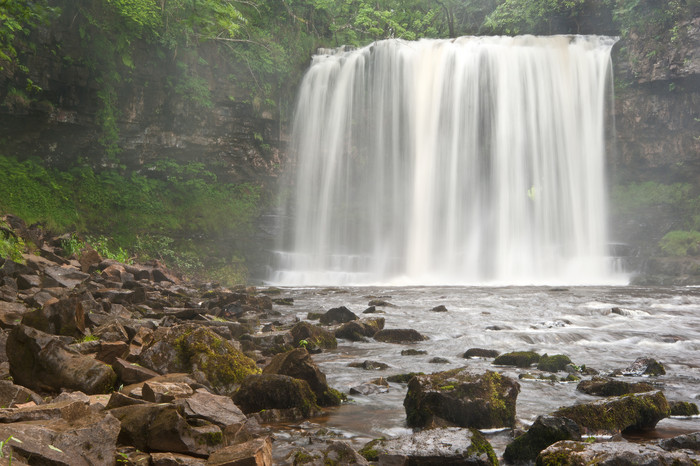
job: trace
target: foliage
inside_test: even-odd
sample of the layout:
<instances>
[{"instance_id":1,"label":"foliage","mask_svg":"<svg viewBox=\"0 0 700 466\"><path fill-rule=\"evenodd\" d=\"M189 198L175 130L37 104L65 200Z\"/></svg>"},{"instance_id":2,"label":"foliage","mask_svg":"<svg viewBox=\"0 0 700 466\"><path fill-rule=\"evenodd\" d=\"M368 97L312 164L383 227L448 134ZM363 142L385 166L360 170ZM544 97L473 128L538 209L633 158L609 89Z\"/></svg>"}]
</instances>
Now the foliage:
<instances>
[{"instance_id":1,"label":"foliage","mask_svg":"<svg viewBox=\"0 0 700 466\"><path fill-rule=\"evenodd\" d=\"M46 24L49 18L53 15L57 14L58 10L48 6L47 0L5 0L0 3L0 70L9 64L16 64L17 52L15 45L15 38L18 36L27 36L32 28L42 24Z\"/></svg>"},{"instance_id":2,"label":"foliage","mask_svg":"<svg viewBox=\"0 0 700 466\"><path fill-rule=\"evenodd\" d=\"M696 255L700 254L700 231L688 231L676 230L667 233L661 240L659 245L663 253L670 256L684 257L690 255Z\"/></svg>"},{"instance_id":3,"label":"foliage","mask_svg":"<svg viewBox=\"0 0 700 466\"><path fill-rule=\"evenodd\" d=\"M627 213L642 209L646 209L655 206L671 206L678 207L687 203L691 196L692 185L685 183L664 184L652 181L638 183L632 183L625 185L620 185L616 186L612 194L612 201L613 209L619 214Z\"/></svg>"},{"instance_id":4,"label":"foliage","mask_svg":"<svg viewBox=\"0 0 700 466\"><path fill-rule=\"evenodd\" d=\"M497 7L495 11L486 18L485 25L490 32L497 33L503 33L511 35L527 33L546 34L572 32L572 23L582 11L587 0L506 0Z\"/></svg>"},{"instance_id":5,"label":"foliage","mask_svg":"<svg viewBox=\"0 0 700 466\"><path fill-rule=\"evenodd\" d=\"M614 19L619 25L623 36L627 36L630 32L635 31L641 32L650 37L678 27L678 22L690 15L691 11L686 0L669 0L661 2L654 0L615 0Z\"/></svg>"},{"instance_id":6,"label":"foliage","mask_svg":"<svg viewBox=\"0 0 700 466\"><path fill-rule=\"evenodd\" d=\"M18 263L23 263L22 253L23 255L25 252L26 246L24 241L13 233L7 224L0 219L0 258L6 258Z\"/></svg>"}]
</instances>

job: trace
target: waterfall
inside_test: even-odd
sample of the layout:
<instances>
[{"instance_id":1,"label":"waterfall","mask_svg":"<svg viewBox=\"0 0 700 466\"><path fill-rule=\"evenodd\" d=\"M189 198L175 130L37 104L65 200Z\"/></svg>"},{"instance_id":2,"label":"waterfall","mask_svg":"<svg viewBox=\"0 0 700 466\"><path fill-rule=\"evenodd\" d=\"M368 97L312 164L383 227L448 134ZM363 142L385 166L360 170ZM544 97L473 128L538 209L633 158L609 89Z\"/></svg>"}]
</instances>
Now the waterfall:
<instances>
[{"instance_id":1,"label":"waterfall","mask_svg":"<svg viewBox=\"0 0 700 466\"><path fill-rule=\"evenodd\" d=\"M269 281L282 285L439 284L607 284L612 278L607 251L605 159L605 105L610 86L610 52L615 39L595 36L514 37L465 37L454 40L382 41L356 51L323 51L315 56L299 90L290 148L295 164L288 202L288 221Z\"/></svg>"}]
</instances>

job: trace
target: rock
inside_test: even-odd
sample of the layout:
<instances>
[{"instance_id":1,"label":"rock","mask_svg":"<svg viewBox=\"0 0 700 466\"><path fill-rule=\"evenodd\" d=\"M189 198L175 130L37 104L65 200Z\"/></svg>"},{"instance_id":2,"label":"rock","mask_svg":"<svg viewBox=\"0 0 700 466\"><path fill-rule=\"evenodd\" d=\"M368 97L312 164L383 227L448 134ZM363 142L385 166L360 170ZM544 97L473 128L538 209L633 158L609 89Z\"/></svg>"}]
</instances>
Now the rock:
<instances>
[{"instance_id":1,"label":"rock","mask_svg":"<svg viewBox=\"0 0 700 466\"><path fill-rule=\"evenodd\" d=\"M13 328L20 324L23 316L25 314L30 310L22 303L13 303L2 301L0 301L0 327L7 329L9 328Z\"/></svg>"},{"instance_id":2,"label":"rock","mask_svg":"<svg viewBox=\"0 0 700 466\"><path fill-rule=\"evenodd\" d=\"M19 404L24 404L32 401L38 405L43 403L43 398L31 390L20 385L17 385L8 380L0 380L0 405L4 408L12 408Z\"/></svg>"},{"instance_id":3,"label":"rock","mask_svg":"<svg viewBox=\"0 0 700 466\"><path fill-rule=\"evenodd\" d=\"M110 367L89 357L72 352L57 338L26 326L21 325L11 331L6 345L6 349L10 365L10 371L15 381L22 385L36 390L57 391L63 388L78 390L88 394L106 393L112 390L117 376Z\"/></svg>"},{"instance_id":4,"label":"rock","mask_svg":"<svg viewBox=\"0 0 700 466\"><path fill-rule=\"evenodd\" d=\"M329 310L319 318L322 325L327 325L340 324L348 322L359 319L359 317L351 311L344 306L342 306L337 308L333 308Z\"/></svg>"},{"instance_id":5,"label":"rock","mask_svg":"<svg viewBox=\"0 0 700 466\"><path fill-rule=\"evenodd\" d=\"M538 362L537 369L543 371L552 372L556 372L563 371L567 365L571 364L572 362L568 356L560 354L549 356L545 354L540 357Z\"/></svg>"},{"instance_id":6,"label":"rock","mask_svg":"<svg viewBox=\"0 0 700 466\"><path fill-rule=\"evenodd\" d=\"M109 410L126 406L139 405L147 404L149 403L139 398L133 398L127 395L120 392L113 392L110 396L105 409Z\"/></svg>"},{"instance_id":7,"label":"rock","mask_svg":"<svg viewBox=\"0 0 700 466\"><path fill-rule=\"evenodd\" d=\"M330 440L326 442L328 446L322 451L323 458L319 460L319 464L326 465L337 465L341 464L346 465L368 465L367 460L358 453L346 442L335 440Z\"/></svg>"},{"instance_id":8,"label":"rock","mask_svg":"<svg viewBox=\"0 0 700 466\"><path fill-rule=\"evenodd\" d=\"M274 356L268 365L263 369L263 374L277 374L289 376L298 379L305 380L315 395L319 406L336 406L340 404L342 397L337 391L330 388L327 383L325 376L311 358L307 350L303 348L298 348L291 351Z\"/></svg>"},{"instance_id":9,"label":"rock","mask_svg":"<svg viewBox=\"0 0 700 466\"><path fill-rule=\"evenodd\" d=\"M360 341L364 340L364 337L372 337L379 331L383 329L385 321L384 318L373 318L364 320L347 322L341 325L335 332L336 339L337 338L347 339L353 341Z\"/></svg>"},{"instance_id":10,"label":"rock","mask_svg":"<svg viewBox=\"0 0 700 466\"><path fill-rule=\"evenodd\" d=\"M151 462L149 463L147 459L143 466L150 464L151 466L206 466L206 460L186 455L169 452L166 453L152 453L150 456ZM139 464L138 463L131 462L138 465Z\"/></svg>"},{"instance_id":11,"label":"rock","mask_svg":"<svg viewBox=\"0 0 700 466\"><path fill-rule=\"evenodd\" d=\"M306 341L308 349L318 348L327 349L333 349L337 348L337 339L333 334L318 326L305 322L299 322L291 329L291 333L294 347L298 347L302 341Z\"/></svg>"},{"instance_id":12,"label":"rock","mask_svg":"<svg viewBox=\"0 0 700 466\"><path fill-rule=\"evenodd\" d=\"M449 364L450 362L448 359L440 357L433 357L435 358L431 358L428 362L434 364Z\"/></svg>"},{"instance_id":13,"label":"rock","mask_svg":"<svg viewBox=\"0 0 700 466\"><path fill-rule=\"evenodd\" d=\"M104 342L122 342L126 343L129 342L129 335L123 325L116 320L110 322L99 326L91 332L98 337Z\"/></svg>"},{"instance_id":14,"label":"rock","mask_svg":"<svg viewBox=\"0 0 700 466\"><path fill-rule=\"evenodd\" d=\"M411 427L417 427L453 425L483 429L501 427L513 427L515 423L515 405L520 386L516 381L491 371L480 374L469 373L465 367L428 375L420 375L411 379L408 384L408 391L403 403L407 414L407 424Z\"/></svg>"},{"instance_id":15,"label":"rock","mask_svg":"<svg viewBox=\"0 0 700 466\"><path fill-rule=\"evenodd\" d=\"M653 358L641 357L643 358L637 358L632 364L622 371L622 374L626 376L656 376L666 374L664 366Z\"/></svg>"},{"instance_id":16,"label":"rock","mask_svg":"<svg viewBox=\"0 0 700 466\"><path fill-rule=\"evenodd\" d=\"M142 397L145 401L157 403L168 403L178 398L185 398L190 396L195 392L188 384L180 382L162 382L148 381L143 384L142 391Z\"/></svg>"},{"instance_id":17,"label":"rock","mask_svg":"<svg viewBox=\"0 0 700 466\"><path fill-rule=\"evenodd\" d=\"M141 450L167 451L205 457L221 447L223 443L223 435L220 428L212 424L203 422L198 425L190 425L180 414L175 406L167 404L149 404L125 406L109 410L109 413L120 420L121 426L118 439L121 444L132 445Z\"/></svg>"},{"instance_id":18,"label":"rock","mask_svg":"<svg viewBox=\"0 0 700 466\"><path fill-rule=\"evenodd\" d=\"M478 430L451 427L430 429L392 439L379 439L371 441L359 451L369 461L377 461L383 465L436 465L498 465L498 460L490 444Z\"/></svg>"},{"instance_id":19,"label":"rock","mask_svg":"<svg viewBox=\"0 0 700 466\"><path fill-rule=\"evenodd\" d=\"M391 307L393 308L398 307L393 304L387 301L380 299L374 299L369 301L368 306L373 307Z\"/></svg>"},{"instance_id":20,"label":"rock","mask_svg":"<svg viewBox=\"0 0 700 466\"><path fill-rule=\"evenodd\" d=\"M365 395L363 396L371 395L379 393L385 393L389 391L388 387L368 382L350 388L349 393L352 395Z\"/></svg>"},{"instance_id":21,"label":"rock","mask_svg":"<svg viewBox=\"0 0 700 466\"><path fill-rule=\"evenodd\" d=\"M247 375L259 372L255 362L246 356L229 342L220 338L217 334L207 328L192 324L184 324L168 328L161 328L154 335L154 340L141 353L139 359L140 364L159 373L186 372L205 379L198 382L210 385L218 394L229 395L235 391L236 387Z\"/></svg>"},{"instance_id":22,"label":"rock","mask_svg":"<svg viewBox=\"0 0 700 466\"><path fill-rule=\"evenodd\" d=\"M434 307L429 311L433 312L448 312L447 308L443 305L439 305L435 307Z\"/></svg>"},{"instance_id":23,"label":"rock","mask_svg":"<svg viewBox=\"0 0 700 466\"><path fill-rule=\"evenodd\" d=\"M414 373L416 372L409 372L411 373L396 374L396 375L389 376L385 379L389 382L398 383L408 383L413 377L425 375L423 372Z\"/></svg>"},{"instance_id":24,"label":"rock","mask_svg":"<svg viewBox=\"0 0 700 466\"><path fill-rule=\"evenodd\" d=\"M97 266L103 260L98 252L92 248L88 247L82 251L79 260L81 267L81 271L84 273L89 273L92 267Z\"/></svg>"},{"instance_id":25,"label":"rock","mask_svg":"<svg viewBox=\"0 0 700 466\"><path fill-rule=\"evenodd\" d=\"M675 401L670 403L670 416L679 416L686 417L698 415L700 414L697 404L691 402Z\"/></svg>"},{"instance_id":26,"label":"rock","mask_svg":"<svg viewBox=\"0 0 700 466\"><path fill-rule=\"evenodd\" d=\"M389 365L382 362L366 360L362 362L353 362L348 364L349 367L360 368L366 370L384 370L389 368Z\"/></svg>"},{"instance_id":27,"label":"rock","mask_svg":"<svg viewBox=\"0 0 700 466\"><path fill-rule=\"evenodd\" d=\"M470 348L463 354L462 358L495 358L499 355L499 351L477 348Z\"/></svg>"},{"instance_id":28,"label":"rock","mask_svg":"<svg viewBox=\"0 0 700 466\"><path fill-rule=\"evenodd\" d=\"M95 357L98 360L108 364L112 365L119 359L126 357L129 352L129 345L122 341L111 342L107 341L99 342L99 349ZM113 368L118 375L120 373L114 368Z\"/></svg>"},{"instance_id":29,"label":"rock","mask_svg":"<svg viewBox=\"0 0 700 466\"><path fill-rule=\"evenodd\" d=\"M379 331L374 335L374 339L378 341L392 343L403 343L423 341L427 339L417 331L413 329L384 329Z\"/></svg>"},{"instance_id":30,"label":"rock","mask_svg":"<svg viewBox=\"0 0 700 466\"><path fill-rule=\"evenodd\" d=\"M597 396L619 396L627 394L648 392L653 390L653 386L645 382L632 383L614 379L596 376L589 380L581 381L577 386L577 390L590 395Z\"/></svg>"},{"instance_id":31,"label":"rock","mask_svg":"<svg viewBox=\"0 0 700 466\"><path fill-rule=\"evenodd\" d=\"M656 391L609 398L603 400L561 408L552 414L556 416L566 417L573 420L581 427L584 434L601 432L608 433L618 433L628 429L652 429L661 419L668 417L670 410L667 400L661 391Z\"/></svg>"},{"instance_id":32,"label":"rock","mask_svg":"<svg viewBox=\"0 0 700 466\"><path fill-rule=\"evenodd\" d=\"M10 423L34 421L40 421L62 419L68 421L72 421L80 418L88 414L88 402L70 399L68 400L48 403L39 405L35 405L15 408L7 408L0 411L0 422L5 423Z\"/></svg>"},{"instance_id":33,"label":"rock","mask_svg":"<svg viewBox=\"0 0 700 466\"><path fill-rule=\"evenodd\" d=\"M493 362L494 365L514 366L522 368L526 368L538 362L540 358L540 355L531 351L525 352L512 352L499 355Z\"/></svg>"},{"instance_id":34,"label":"rock","mask_svg":"<svg viewBox=\"0 0 700 466\"><path fill-rule=\"evenodd\" d=\"M261 438L259 439L254 439L244 443L224 448L216 452L210 456L206 463L207 466L270 466L273 464L272 459L272 450L269 438Z\"/></svg>"},{"instance_id":35,"label":"rock","mask_svg":"<svg viewBox=\"0 0 700 466\"><path fill-rule=\"evenodd\" d=\"M401 356L406 356L427 355L428 354L426 350L407 349L401 351Z\"/></svg>"},{"instance_id":36,"label":"rock","mask_svg":"<svg viewBox=\"0 0 700 466\"><path fill-rule=\"evenodd\" d=\"M371 306L369 307L363 311L363 314L371 314L376 313L378 312L375 306Z\"/></svg>"},{"instance_id":37,"label":"rock","mask_svg":"<svg viewBox=\"0 0 700 466\"><path fill-rule=\"evenodd\" d=\"M186 418L201 419L215 424L223 428L227 426L241 424L245 422L246 418L245 414L236 406L230 397L222 396L213 394L204 389L198 389L192 396L175 400L174 404L181 407Z\"/></svg>"},{"instance_id":38,"label":"rock","mask_svg":"<svg viewBox=\"0 0 700 466\"><path fill-rule=\"evenodd\" d=\"M120 358L116 358L112 364L113 369L116 373L120 381L125 385L129 385L141 382L144 382L161 374L134 363L132 363Z\"/></svg>"},{"instance_id":39,"label":"rock","mask_svg":"<svg viewBox=\"0 0 700 466\"><path fill-rule=\"evenodd\" d=\"M665 465L688 466L698 464L685 453L681 452L668 452L657 446L623 442L613 442L593 443L569 441L562 441L554 444L542 451L537 459L537 465L575 466L587 464L610 465L632 465L661 466Z\"/></svg>"},{"instance_id":40,"label":"rock","mask_svg":"<svg viewBox=\"0 0 700 466\"><path fill-rule=\"evenodd\" d=\"M77 296L71 296L66 298L50 300L40 309L24 314L22 321L23 324L54 335L64 335L79 338L85 334L85 311L82 304L82 300Z\"/></svg>"},{"instance_id":41,"label":"rock","mask_svg":"<svg viewBox=\"0 0 700 466\"><path fill-rule=\"evenodd\" d=\"M315 396L306 381L279 374L263 374L248 376L242 383L239 390L233 396L233 401L244 413L248 414L270 409L289 409L298 408L304 417L310 417L320 412Z\"/></svg>"},{"instance_id":42,"label":"rock","mask_svg":"<svg viewBox=\"0 0 700 466\"><path fill-rule=\"evenodd\" d=\"M518 437L506 447L503 457L507 462L512 463L534 461L537 457L540 451L557 442L563 440L579 440L581 436L580 428L575 422L567 418L546 415L544 416L539 416L525 434Z\"/></svg>"},{"instance_id":43,"label":"rock","mask_svg":"<svg viewBox=\"0 0 700 466\"><path fill-rule=\"evenodd\" d=\"M64 266L58 267L46 267L44 270L44 278L42 282L42 287L46 288L47 287L58 286L70 289L74 288L88 279L91 275L84 273L73 267L68 266Z\"/></svg>"},{"instance_id":44,"label":"rock","mask_svg":"<svg viewBox=\"0 0 700 466\"><path fill-rule=\"evenodd\" d=\"M112 416L92 413L86 407L86 412L81 416L70 420L60 419L46 420L39 423L35 422L17 422L9 424L0 424L0 438L7 439L11 434L13 438L19 439L23 443L9 442L14 456L23 456L32 460L30 464L45 464L71 466L85 466L101 464L112 464L115 458L117 437L120 429L119 421Z\"/></svg>"},{"instance_id":45,"label":"rock","mask_svg":"<svg viewBox=\"0 0 700 466\"><path fill-rule=\"evenodd\" d=\"M27 290L34 288L41 288L41 278L37 275L31 274L21 274L17 276L17 289L22 291Z\"/></svg>"},{"instance_id":46,"label":"rock","mask_svg":"<svg viewBox=\"0 0 700 466\"><path fill-rule=\"evenodd\" d=\"M689 450L700 453L700 431L688 434L681 435L671 438L659 440L659 446L665 450L670 451L683 449L684 450Z\"/></svg>"}]
</instances>

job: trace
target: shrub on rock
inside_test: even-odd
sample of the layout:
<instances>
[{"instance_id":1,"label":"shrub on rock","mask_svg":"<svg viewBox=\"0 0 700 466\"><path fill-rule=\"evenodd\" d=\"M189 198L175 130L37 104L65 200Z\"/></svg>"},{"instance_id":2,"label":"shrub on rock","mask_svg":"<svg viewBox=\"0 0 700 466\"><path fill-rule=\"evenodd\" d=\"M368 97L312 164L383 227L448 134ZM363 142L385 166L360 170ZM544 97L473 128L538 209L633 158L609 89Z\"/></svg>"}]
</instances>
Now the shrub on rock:
<instances>
[{"instance_id":1,"label":"shrub on rock","mask_svg":"<svg viewBox=\"0 0 700 466\"><path fill-rule=\"evenodd\" d=\"M409 381L407 394L403 402L406 412L408 425L412 427L421 427L447 425L480 428L513 427L515 423L515 405L520 386L516 381L495 372L488 371L481 374L470 373L464 367L434 374L416 376Z\"/></svg>"}]
</instances>

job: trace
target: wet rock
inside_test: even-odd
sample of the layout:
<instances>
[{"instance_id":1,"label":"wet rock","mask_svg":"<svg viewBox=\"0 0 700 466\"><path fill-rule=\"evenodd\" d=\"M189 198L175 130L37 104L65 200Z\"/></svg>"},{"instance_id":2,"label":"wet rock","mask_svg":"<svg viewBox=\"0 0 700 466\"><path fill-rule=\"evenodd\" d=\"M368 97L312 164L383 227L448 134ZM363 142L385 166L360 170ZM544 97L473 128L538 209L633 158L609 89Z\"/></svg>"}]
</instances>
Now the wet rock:
<instances>
[{"instance_id":1,"label":"wet rock","mask_svg":"<svg viewBox=\"0 0 700 466\"><path fill-rule=\"evenodd\" d=\"M439 305L439 306L434 307L429 311L434 312L448 312L447 308L443 305Z\"/></svg>"},{"instance_id":2,"label":"wet rock","mask_svg":"<svg viewBox=\"0 0 700 466\"><path fill-rule=\"evenodd\" d=\"M337 348L337 339L333 334L318 326L311 324L308 322L298 322L291 330L292 339L294 347L298 347L302 341L307 341L307 349L313 349L317 348L324 349L333 349Z\"/></svg>"},{"instance_id":3,"label":"wet rock","mask_svg":"<svg viewBox=\"0 0 700 466\"><path fill-rule=\"evenodd\" d=\"M551 414L568 418L576 422L582 429L583 433L618 433L627 429L634 429L641 430L654 428L659 421L669 415L670 411L667 400L661 391L657 391L609 398L603 400L561 408Z\"/></svg>"},{"instance_id":4,"label":"wet rock","mask_svg":"<svg viewBox=\"0 0 700 466\"><path fill-rule=\"evenodd\" d=\"M57 338L32 328L21 325L11 331L6 345L6 349L10 365L10 371L15 381L29 388L42 391L58 391L62 388L78 390L88 394L106 393L112 390L117 376L110 367L89 357L72 352Z\"/></svg>"},{"instance_id":5,"label":"wet rock","mask_svg":"<svg viewBox=\"0 0 700 466\"><path fill-rule=\"evenodd\" d=\"M490 371L480 374L469 373L464 367L428 375L420 375L411 379L408 384L408 391L403 403L407 414L407 424L412 427L419 427L452 425L479 428L513 427L515 423L515 405L520 386L516 381L495 372Z\"/></svg>"},{"instance_id":6,"label":"wet rock","mask_svg":"<svg viewBox=\"0 0 700 466\"><path fill-rule=\"evenodd\" d=\"M363 314L371 314L376 313L378 312L375 306L369 306L368 308L363 311Z\"/></svg>"},{"instance_id":7,"label":"wet rock","mask_svg":"<svg viewBox=\"0 0 700 466\"><path fill-rule=\"evenodd\" d=\"M384 329L379 331L374 335L374 339L378 341L390 343L405 343L423 341L428 339L414 329Z\"/></svg>"},{"instance_id":8,"label":"wet rock","mask_svg":"<svg viewBox=\"0 0 700 466\"><path fill-rule=\"evenodd\" d=\"M407 349L401 351L401 356L406 356L427 355L428 354L426 350Z\"/></svg>"},{"instance_id":9,"label":"wet rock","mask_svg":"<svg viewBox=\"0 0 700 466\"><path fill-rule=\"evenodd\" d=\"M495 358L499 355L498 351L479 348L470 348L463 354L463 358Z\"/></svg>"},{"instance_id":10,"label":"wet rock","mask_svg":"<svg viewBox=\"0 0 700 466\"><path fill-rule=\"evenodd\" d=\"M323 449L321 453L322 457L315 463L320 466L340 464L347 465L368 465L367 460L354 450L348 443L337 440L327 440L327 447Z\"/></svg>"},{"instance_id":11,"label":"wet rock","mask_svg":"<svg viewBox=\"0 0 700 466\"><path fill-rule=\"evenodd\" d=\"M368 306L373 307L391 307L393 308L398 307L397 306L387 301L380 299L373 299L368 302Z\"/></svg>"},{"instance_id":12,"label":"wet rock","mask_svg":"<svg viewBox=\"0 0 700 466\"><path fill-rule=\"evenodd\" d=\"M366 370L384 370L389 368L389 365L378 361L366 360L362 362L353 362L348 364L349 367L358 368Z\"/></svg>"},{"instance_id":13,"label":"wet rock","mask_svg":"<svg viewBox=\"0 0 700 466\"><path fill-rule=\"evenodd\" d=\"M381 393L385 393L389 391L388 387L380 385L373 383L367 382L350 388L349 393L352 395L362 395L366 396Z\"/></svg>"},{"instance_id":14,"label":"wet rock","mask_svg":"<svg viewBox=\"0 0 700 466\"><path fill-rule=\"evenodd\" d=\"M321 411L316 402L316 397L306 381L279 374L261 374L248 376L242 383L240 388L233 396L233 401L246 414L272 409L286 409L299 408L303 417L311 417Z\"/></svg>"},{"instance_id":15,"label":"wet rock","mask_svg":"<svg viewBox=\"0 0 700 466\"><path fill-rule=\"evenodd\" d=\"M373 318L371 319L365 319L358 321L353 321L342 324L335 332L336 339L337 338L347 339L353 341L360 341L364 340L364 337L373 337L376 333L384 328L385 318Z\"/></svg>"},{"instance_id":16,"label":"wet rock","mask_svg":"<svg viewBox=\"0 0 700 466\"><path fill-rule=\"evenodd\" d=\"M593 379L581 381L577 386L577 390L590 395L597 396L619 396L627 394L648 392L653 390L653 386L645 382L632 383L605 377L593 377Z\"/></svg>"},{"instance_id":17,"label":"wet rock","mask_svg":"<svg viewBox=\"0 0 700 466\"><path fill-rule=\"evenodd\" d=\"M342 396L337 391L330 388L327 383L325 375L320 371L305 348L298 348L288 352L274 356L268 365L263 369L263 374L278 374L288 376L306 381L316 397L317 401L320 406L336 406L340 404Z\"/></svg>"},{"instance_id":18,"label":"wet rock","mask_svg":"<svg viewBox=\"0 0 700 466\"><path fill-rule=\"evenodd\" d=\"M666 373L663 365L659 362L652 358L644 357L636 359L632 364L622 371L622 375L629 376L654 376L663 375Z\"/></svg>"},{"instance_id":19,"label":"wet rock","mask_svg":"<svg viewBox=\"0 0 700 466\"><path fill-rule=\"evenodd\" d=\"M554 444L541 452L537 460L537 465L552 465L571 466L589 464L612 465L632 465L661 466L665 465L690 466L697 463L684 452L668 452L657 446L623 442L615 442L593 443L569 441L562 441Z\"/></svg>"},{"instance_id":20,"label":"wet rock","mask_svg":"<svg viewBox=\"0 0 700 466\"><path fill-rule=\"evenodd\" d=\"M206 463L207 466L270 466L273 464L272 459L272 448L269 438L261 438L259 439L254 439L244 443L224 448L216 452L209 457Z\"/></svg>"},{"instance_id":21,"label":"wet rock","mask_svg":"<svg viewBox=\"0 0 700 466\"><path fill-rule=\"evenodd\" d=\"M181 407L186 418L201 419L215 424L223 428L227 426L241 424L245 422L246 418L245 414L236 406L230 397L217 395L210 393L204 389L198 389L192 396L175 400L174 404Z\"/></svg>"},{"instance_id":22,"label":"wet rock","mask_svg":"<svg viewBox=\"0 0 700 466\"><path fill-rule=\"evenodd\" d=\"M259 372L255 362L246 356L228 341L221 339L218 335L207 328L192 324L183 324L168 328L161 328L154 335L154 339L140 354L139 361L143 366L162 374L176 372L192 373L196 377L204 378L199 382L211 386L218 394L229 395L235 391L236 385L248 375Z\"/></svg>"},{"instance_id":23,"label":"wet rock","mask_svg":"<svg viewBox=\"0 0 700 466\"><path fill-rule=\"evenodd\" d=\"M359 319L359 317L347 308L344 306L342 306L337 308L333 308L329 310L319 318L322 325L327 325L340 324L348 322Z\"/></svg>"},{"instance_id":24,"label":"wet rock","mask_svg":"<svg viewBox=\"0 0 700 466\"><path fill-rule=\"evenodd\" d=\"M515 367L526 368L538 362L540 358L540 355L531 351L525 352L512 352L499 355L493 362L494 365L515 366Z\"/></svg>"},{"instance_id":25,"label":"wet rock","mask_svg":"<svg viewBox=\"0 0 700 466\"><path fill-rule=\"evenodd\" d=\"M360 452L368 461L377 461L381 464L392 465L423 465L427 466L450 465L498 465L498 461L493 449L489 443L477 429L451 428L430 429L392 439L379 439L368 443Z\"/></svg>"},{"instance_id":26,"label":"wet rock","mask_svg":"<svg viewBox=\"0 0 700 466\"><path fill-rule=\"evenodd\" d=\"M23 443L9 442L13 455L32 459L30 464L44 464L74 466L84 466L100 464L111 464L115 457L117 437L120 429L119 421L110 415L103 415L89 412L86 407L86 412L78 418L45 420L39 423L35 422L17 422L9 424L0 424L0 438L7 439L10 435Z\"/></svg>"},{"instance_id":27,"label":"wet rock","mask_svg":"<svg viewBox=\"0 0 700 466\"><path fill-rule=\"evenodd\" d=\"M543 371L552 372L556 372L563 371L566 367L566 366L571 364L572 362L568 356L561 354L550 356L545 354L540 357L537 365L537 369Z\"/></svg>"},{"instance_id":28,"label":"wet rock","mask_svg":"<svg viewBox=\"0 0 700 466\"><path fill-rule=\"evenodd\" d=\"M294 337L290 331L275 331L251 336L247 335L242 340L248 339L253 343L254 347L258 349L265 355L272 355L288 351L299 345L294 343Z\"/></svg>"},{"instance_id":29,"label":"wet rock","mask_svg":"<svg viewBox=\"0 0 700 466\"><path fill-rule=\"evenodd\" d=\"M129 385L145 381L161 375L147 368L120 358L116 358L112 364L112 366L120 381L125 385Z\"/></svg>"},{"instance_id":30,"label":"wet rock","mask_svg":"<svg viewBox=\"0 0 700 466\"><path fill-rule=\"evenodd\" d=\"M22 324L29 326L50 334L72 336L78 338L82 337L85 333L85 311L82 304L82 300L77 296L73 296L65 298L50 300L40 309L25 314L22 319Z\"/></svg>"},{"instance_id":31,"label":"wet rock","mask_svg":"<svg viewBox=\"0 0 700 466\"><path fill-rule=\"evenodd\" d=\"M440 357L433 357L435 358L431 358L428 362L434 364L449 364L450 362L448 359Z\"/></svg>"},{"instance_id":32,"label":"wet rock","mask_svg":"<svg viewBox=\"0 0 700 466\"><path fill-rule=\"evenodd\" d=\"M169 452L165 453L152 453L150 456L150 464L147 458L143 464L145 465L149 464L152 466L206 466L206 460L186 455ZM132 463L137 465L139 464L132 460Z\"/></svg>"},{"instance_id":33,"label":"wet rock","mask_svg":"<svg viewBox=\"0 0 700 466\"><path fill-rule=\"evenodd\" d=\"M700 414L697 404L691 402L675 401L670 403L670 415L675 416L682 416L684 417L698 415Z\"/></svg>"},{"instance_id":34,"label":"wet rock","mask_svg":"<svg viewBox=\"0 0 700 466\"><path fill-rule=\"evenodd\" d=\"M162 382L148 381L143 384L142 391L142 397L145 401L157 403L167 403L173 401L178 398L185 398L190 396L195 392L188 384L180 382Z\"/></svg>"},{"instance_id":35,"label":"wet rock","mask_svg":"<svg viewBox=\"0 0 700 466\"><path fill-rule=\"evenodd\" d=\"M4 408L12 408L19 404L24 404L32 401L38 405L43 403L43 398L31 390L20 385L17 385L8 380L0 380L0 405Z\"/></svg>"},{"instance_id":36,"label":"wet rock","mask_svg":"<svg viewBox=\"0 0 700 466\"><path fill-rule=\"evenodd\" d=\"M579 440L581 436L580 428L575 422L567 418L545 415L547 416L539 416L525 434L518 437L506 447L503 458L509 463L526 462L535 460L540 451L557 442L563 440Z\"/></svg>"},{"instance_id":37,"label":"wet rock","mask_svg":"<svg viewBox=\"0 0 700 466\"><path fill-rule=\"evenodd\" d=\"M700 452L700 432L693 432L695 433L686 434L667 439L663 439L659 441L659 446L665 450L669 451L680 450L690 450L696 452Z\"/></svg>"}]
</instances>

